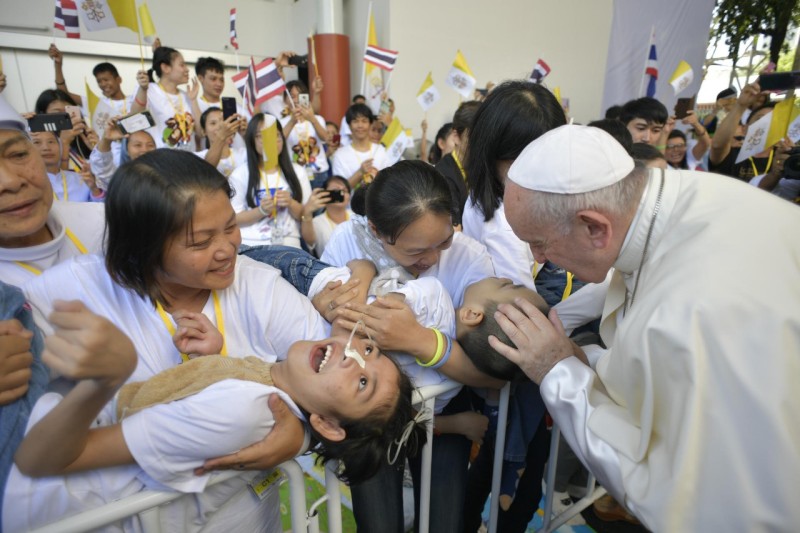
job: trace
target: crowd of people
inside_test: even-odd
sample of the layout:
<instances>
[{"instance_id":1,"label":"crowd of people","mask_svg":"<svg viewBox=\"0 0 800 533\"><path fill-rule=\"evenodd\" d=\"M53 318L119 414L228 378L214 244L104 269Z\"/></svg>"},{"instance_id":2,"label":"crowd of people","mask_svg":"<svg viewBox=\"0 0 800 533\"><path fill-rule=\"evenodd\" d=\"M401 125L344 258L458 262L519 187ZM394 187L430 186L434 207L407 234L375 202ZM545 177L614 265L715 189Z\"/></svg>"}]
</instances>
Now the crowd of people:
<instances>
[{"instance_id":1,"label":"crowd of people","mask_svg":"<svg viewBox=\"0 0 800 533\"><path fill-rule=\"evenodd\" d=\"M272 468L302 452L315 452L322 462L337 460L338 475L349 484L358 531L406 531L411 525L403 506L404 473L410 471L418 516L425 424L433 424L430 531L476 533L491 486L500 387L512 383L499 501L499 532L523 532L538 508L549 447L547 412L566 435L569 453L595 475L624 515L658 531L735 529L789 531L800 521L792 490L800 475L799 396L792 385L800 360L800 242L796 238L800 179L784 168L793 148L787 140L741 162L737 159L747 128L775 106L756 83L720 93L715 113L702 117L690 109L679 118L654 98L642 97L617 106L586 126L571 124L560 102L543 84L509 80L459 106L431 143L391 165L380 139L395 110L391 99L377 116L358 94L342 118L320 115L324 84L295 81L251 115L241 106L229 115L221 109L226 67L213 56L197 60L194 77L181 52L156 43L151 69L137 73L135 93L126 96L115 65L101 62L92 71L111 114L96 133L79 110L84 101L64 84L65 55L51 45L56 87L40 94L34 111L12 109L0 95L0 477L2 532L24 531L154 487L192 494L166 506L159 516L163 530L277 531L279 520L277 484L268 482ZM411 405L413 387L451 383L430 414ZM33 116L67 112L71 129L32 131ZM758 264L768 264L782 291L745 282ZM554 490L568 504L570 475L562 466ZM241 470L235 478L209 485L218 469ZM136 516L116 525L132 532L142 526ZM293 54L285 51L275 58L280 72ZM275 125L274 146L264 128Z\"/></svg>"}]
</instances>

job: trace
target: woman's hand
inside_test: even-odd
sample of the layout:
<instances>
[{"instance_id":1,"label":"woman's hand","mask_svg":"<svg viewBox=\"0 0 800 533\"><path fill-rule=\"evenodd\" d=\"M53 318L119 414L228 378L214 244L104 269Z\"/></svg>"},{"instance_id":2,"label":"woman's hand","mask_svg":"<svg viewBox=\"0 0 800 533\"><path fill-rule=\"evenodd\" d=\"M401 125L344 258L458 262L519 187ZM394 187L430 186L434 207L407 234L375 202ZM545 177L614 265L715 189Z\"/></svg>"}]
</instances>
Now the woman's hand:
<instances>
[{"instance_id":1,"label":"woman's hand","mask_svg":"<svg viewBox=\"0 0 800 533\"><path fill-rule=\"evenodd\" d=\"M273 197L268 194L264 194L261 199L260 206L261 210L267 213L267 217L270 218L273 216L273 210L277 208L277 205Z\"/></svg>"},{"instance_id":2,"label":"woman's hand","mask_svg":"<svg viewBox=\"0 0 800 533\"><path fill-rule=\"evenodd\" d=\"M131 375L137 364L137 356L134 346L128 337L107 319L93 313L80 301L64 301L56 300L49 321L55 329L54 333L45 339L45 348L42 355L43 362L56 372L74 380L92 380L109 389L118 387Z\"/></svg>"},{"instance_id":3,"label":"woman's hand","mask_svg":"<svg viewBox=\"0 0 800 533\"><path fill-rule=\"evenodd\" d=\"M221 353L224 343L224 339L221 333L204 313L197 313L184 310L178 310L171 314L178 327L172 339L175 346L180 352L194 356L212 355Z\"/></svg>"},{"instance_id":4,"label":"woman's hand","mask_svg":"<svg viewBox=\"0 0 800 533\"><path fill-rule=\"evenodd\" d=\"M422 332L428 329L419 324L416 318L408 305L398 300L380 297L369 305L352 302L337 310L338 317L335 321L336 325L351 331L359 320L364 322L365 328L358 331L364 331L384 350L393 350L407 352L413 354L418 352L415 341L426 337Z\"/></svg>"},{"instance_id":5,"label":"woman's hand","mask_svg":"<svg viewBox=\"0 0 800 533\"><path fill-rule=\"evenodd\" d=\"M330 196L330 192L322 188L317 188L312 191L312 195L303 207L303 214L312 217L314 212L327 205Z\"/></svg>"},{"instance_id":6,"label":"woman's hand","mask_svg":"<svg viewBox=\"0 0 800 533\"><path fill-rule=\"evenodd\" d=\"M290 205L292 198L290 190L277 190L274 196L276 204L278 208L286 208Z\"/></svg>"},{"instance_id":7,"label":"woman's hand","mask_svg":"<svg viewBox=\"0 0 800 533\"><path fill-rule=\"evenodd\" d=\"M150 81L147 72L144 70L139 70L136 75L136 81L140 88L146 91L148 88Z\"/></svg>"},{"instance_id":8,"label":"woman's hand","mask_svg":"<svg viewBox=\"0 0 800 533\"><path fill-rule=\"evenodd\" d=\"M61 51L57 47L55 44L51 44L48 50L48 56L53 60L55 64L60 65L63 63L63 55Z\"/></svg>"},{"instance_id":9,"label":"woman's hand","mask_svg":"<svg viewBox=\"0 0 800 533\"><path fill-rule=\"evenodd\" d=\"M199 94L200 84L196 77L193 77L189 82L187 90L187 95L190 101L193 101L197 99Z\"/></svg>"},{"instance_id":10,"label":"woman's hand","mask_svg":"<svg viewBox=\"0 0 800 533\"><path fill-rule=\"evenodd\" d=\"M301 450L305 437L305 431L300 420L291 413L288 407L276 393L269 396L268 405L272 412L275 423L270 433L261 441L232 454L206 461L203 466L195 470L195 475L202 475L213 470L233 469L238 470L263 470L275 467L282 463L295 457Z\"/></svg>"},{"instance_id":11,"label":"woman's hand","mask_svg":"<svg viewBox=\"0 0 800 533\"><path fill-rule=\"evenodd\" d=\"M359 279L352 278L344 283L340 281L329 282L324 289L317 294L312 300L314 307L327 321L332 323L338 315L337 308L350 302L359 296Z\"/></svg>"},{"instance_id":12,"label":"woman's hand","mask_svg":"<svg viewBox=\"0 0 800 533\"><path fill-rule=\"evenodd\" d=\"M699 119L697 117L694 111L687 111L687 114L685 118L683 118L681 122L685 125L688 125L692 127L692 129L697 129L700 125Z\"/></svg>"}]
</instances>

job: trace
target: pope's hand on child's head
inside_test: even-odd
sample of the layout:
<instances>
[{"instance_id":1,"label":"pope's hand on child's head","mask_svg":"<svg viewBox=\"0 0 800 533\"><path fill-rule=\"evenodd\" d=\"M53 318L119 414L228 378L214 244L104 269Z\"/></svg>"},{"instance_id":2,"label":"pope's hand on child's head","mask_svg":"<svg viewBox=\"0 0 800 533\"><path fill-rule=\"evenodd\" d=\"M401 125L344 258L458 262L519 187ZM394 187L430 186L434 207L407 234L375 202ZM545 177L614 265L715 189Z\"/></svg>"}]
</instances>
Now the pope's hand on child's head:
<instances>
[{"instance_id":1,"label":"pope's hand on child's head","mask_svg":"<svg viewBox=\"0 0 800 533\"><path fill-rule=\"evenodd\" d=\"M182 310L178 310L171 314L178 327L172 340L177 349L182 353L193 355L206 355L219 354L222 350L224 343L223 335L204 314Z\"/></svg>"},{"instance_id":2,"label":"pope's hand on child's head","mask_svg":"<svg viewBox=\"0 0 800 533\"><path fill-rule=\"evenodd\" d=\"M0 321L0 406L13 402L22 396L27 392L31 375L31 366L33 362L33 356L30 350L33 333L25 329L19 321L14 319L10 320Z\"/></svg>"},{"instance_id":3,"label":"pope's hand on child's head","mask_svg":"<svg viewBox=\"0 0 800 533\"><path fill-rule=\"evenodd\" d=\"M80 301L66 301L56 300L49 320L55 329L54 333L45 339L45 347L42 357L45 364L58 373L72 379L78 380L91 379L106 387L116 387L122 384L131 374L136 367L137 355L133 344L125 334L107 319L93 313Z\"/></svg>"},{"instance_id":4,"label":"pope's hand on child's head","mask_svg":"<svg viewBox=\"0 0 800 533\"><path fill-rule=\"evenodd\" d=\"M195 470L195 475L202 475L213 470L233 469L238 470L264 470L273 468L284 462L293 458L300 452L305 440L305 430L302 423L290 410L277 394L271 394L268 400L268 406L273 415L275 423L270 433L262 440L232 454L206 461L203 466Z\"/></svg>"}]
</instances>

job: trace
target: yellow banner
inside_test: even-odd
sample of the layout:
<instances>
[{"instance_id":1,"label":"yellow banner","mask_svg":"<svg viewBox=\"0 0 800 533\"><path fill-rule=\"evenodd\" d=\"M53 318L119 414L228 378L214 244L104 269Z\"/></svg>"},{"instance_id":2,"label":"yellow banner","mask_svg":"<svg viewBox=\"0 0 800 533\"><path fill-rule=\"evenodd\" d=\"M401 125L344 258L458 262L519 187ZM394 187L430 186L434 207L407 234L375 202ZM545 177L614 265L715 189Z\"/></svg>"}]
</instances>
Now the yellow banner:
<instances>
[{"instance_id":1,"label":"yellow banner","mask_svg":"<svg viewBox=\"0 0 800 533\"><path fill-rule=\"evenodd\" d=\"M276 119L270 115L265 115L264 123L264 127L261 132L262 140L264 167L267 172L278 167L278 160L279 154L277 148L277 141L279 133L277 128Z\"/></svg>"}]
</instances>

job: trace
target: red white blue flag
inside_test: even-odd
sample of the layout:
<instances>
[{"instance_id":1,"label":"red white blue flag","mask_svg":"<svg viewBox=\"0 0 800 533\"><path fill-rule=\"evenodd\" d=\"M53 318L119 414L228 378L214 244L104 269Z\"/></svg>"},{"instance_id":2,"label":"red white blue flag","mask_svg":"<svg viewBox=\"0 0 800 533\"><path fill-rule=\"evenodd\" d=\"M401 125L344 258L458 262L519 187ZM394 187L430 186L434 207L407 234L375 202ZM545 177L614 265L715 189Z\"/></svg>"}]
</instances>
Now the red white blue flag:
<instances>
[{"instance_id":1,"label":"red white blue flag","mask_svg":"<svg viewBox=\"0 0 800 533\"><path fill-rule=\"evenodd\" d=\"M285 89L285 84L283 79L277 69L277 67L271 58L268 58L253 67L251 58L251 69L255 69L255 96L254 107L257 108L263 103L273 97L282 93Z\"/></svg>"},{"instance_id":2,"label":"red white blue flag","mask_svg":"<svg viewBox=\"0 0 800 533\"><path fill-rule=\"evenodd\" d=\"M386 49L383 49L373 45L368 45L365 52L364 61L386 71L393 71L399 52Z\"/></svg>"},{"instance_id":3,"label":"red white blue flag","mask_svg":"<svg viewBox=\"0 0 800 533\"><path fill-rule=\"evenodd\" d=\"M80 38L80 30L77 5L74 0L56 0L55 5L55 12L54 27L63 31L66 33L67 38Z\"/></svg>"},{"instance_id":4,"label":"red white blue flag","mask_svg":"<svg viewBox=\"0 0 800 533\"><path fill-rule=\"evenodd\" d=\"M656 82L658 78L658 73L657 56L655 40L655 33L652 34L650 45L648 59L645 70L645 76L649 77L646 93L646 97L654 97L656 92Z\"/></svg>"},{"instance_id":5,"label":"red white blue flag","mask_svg":"<svg viewBox=\"0 0 800 533\"><path fill-rule=\"evenodd\" d=\"M235 24L236 24L236 8L232 8L230 11L230 42L233 47L237 50L239 49Z\"/></svg>"},{"instance_id":6,"label":"red white blue flag","mask_svg":"<svg viewBox=\"0 0 800 533\"><path fill-rule=\"evenodd\" d=\"M534 83L541 83L545 77L549 74L551 70L549 66L544 60L540 59L539 58L528 80Z\"/></svg>"},{"instance_id":7,"label":"red white blue flag","mask_svg":"<svg viewBox=\"0 0 800 533\"><path fill-rule=\"evenodd\" d=\"M234 84L240 95L251 116L253 113L253 108L248 87L249 70L243 70L232 77Z\"/></svg>"}]
</instances>

